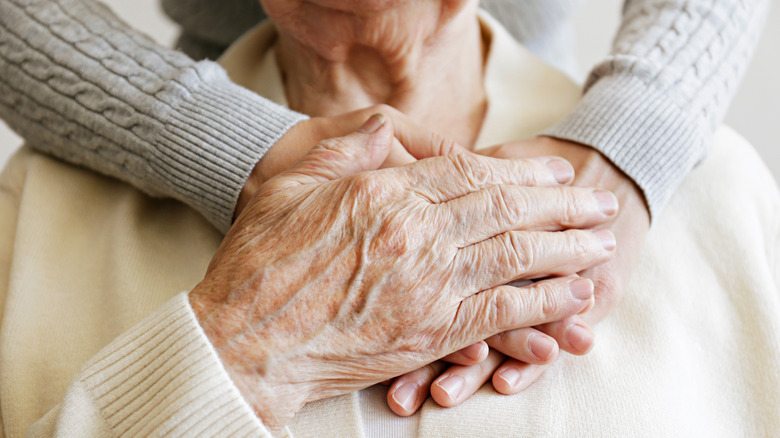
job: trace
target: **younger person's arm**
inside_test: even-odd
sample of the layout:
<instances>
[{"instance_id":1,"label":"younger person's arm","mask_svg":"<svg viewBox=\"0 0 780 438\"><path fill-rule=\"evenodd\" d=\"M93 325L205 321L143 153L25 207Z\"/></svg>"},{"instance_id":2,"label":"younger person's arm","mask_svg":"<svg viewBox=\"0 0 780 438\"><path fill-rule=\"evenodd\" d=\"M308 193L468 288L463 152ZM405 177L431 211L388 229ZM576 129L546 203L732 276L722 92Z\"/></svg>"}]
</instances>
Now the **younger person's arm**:
<instances>
[{"instance_id":1,"label":"younger person's arm","mask_svg":"<svg viewBox=\"0 0 780 438\"><path fill-rule=\"evenodd\" d=\"M190 205L223 231L229 227L238 196L252 169L268 149L293 125L306 117L274 104L232 83L220 66L210 61L196 62L179 52L163 48L124 24L101 2L94 0L9 0L0 2L0 116L32 146L48 153L123 180L155 196L173 197Z\"/></svg>"}]
</instances>

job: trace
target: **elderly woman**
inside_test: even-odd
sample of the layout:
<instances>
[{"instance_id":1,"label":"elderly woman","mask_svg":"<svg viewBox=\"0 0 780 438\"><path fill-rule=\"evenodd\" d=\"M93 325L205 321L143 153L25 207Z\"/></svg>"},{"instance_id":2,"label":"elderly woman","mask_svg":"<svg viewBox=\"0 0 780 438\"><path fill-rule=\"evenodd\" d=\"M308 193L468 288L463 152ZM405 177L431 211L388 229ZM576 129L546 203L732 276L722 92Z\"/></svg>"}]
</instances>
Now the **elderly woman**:
<instances>
[{"instance_id":1,"label":"elderly woman","mask_svg":"<svg viewBox=\"0 0 780 438\"><path fill-rule=\"evenodd\" d=\"M562 229L600 226L614 214L615 206L600 207L594 190L561 188L554 172L567 166L550 158L498 161L463 153L370 173L358 173L382 165L392 146L393 121L377 115L352 136L321 144L292 168L263 184L201 275L220 238L200 217L179 204L152 200L123 185L23 150L3 175L2 267L7 273L2 330L2 420L7 435L57 435L257 435L286 427L295 435L371 436L413 430L422 436L733 434L770 432L778 425L780 379L772 367L780 358L777 287L780 198L764 168L740 138L727 130L719 135L711 160L689 179L655 227L623 306L602 327L602 346L585 359L566 357L526 393L504 398L485 388L458 408L446 410L429 403L410 419L394 419L383 407L372 384L412 370L474 342L505 331L563 319L590 307L593 291L586 279L554 278L521 288L499 285L514 279L573 273L607 260L614 244L604 233ZM489 16L477 20L476 2L467 0L416 2L269 1L263 3L277 27L262 25L236 44L222 61L235 81L295 109L319 116L325 107L345 111L377 102L390 103L474 148L532 135L558 119L576 99L576 86L520 48ZM270 175L296 162L304 151L288 150L262 160ZM493 352L483 368L491 370L504 359ZM499 115L510 114L524 123L508 123Z\"/></svg>"}]
</instances>

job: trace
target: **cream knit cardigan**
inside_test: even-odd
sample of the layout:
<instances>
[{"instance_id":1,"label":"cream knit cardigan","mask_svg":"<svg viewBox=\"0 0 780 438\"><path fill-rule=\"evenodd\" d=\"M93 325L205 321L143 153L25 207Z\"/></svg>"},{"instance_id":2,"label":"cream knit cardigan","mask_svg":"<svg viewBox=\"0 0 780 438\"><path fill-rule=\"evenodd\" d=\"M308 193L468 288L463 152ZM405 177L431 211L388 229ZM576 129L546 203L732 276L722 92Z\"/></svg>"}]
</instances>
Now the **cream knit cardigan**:
<instances>
[{"instance_id":1,"label":"cream knit cardigan","mask_svg":"<svg viewBox=\"0 0 780 438\"><path fill-rule=\"evenodd\" d=\"M268 433L234 387L192 314L185 295L201 278L221 236L199 214L174 201L152 199L124 184L23 149L13 158L0 179L0 337L0 436L202 436L264 436ZM766 436L780 431L780 193L753 149L735 133L723 127L716 136L710 159L686 179L652 229L639 266L620 306L597 329L597 347L586 357L563 356L535 385L517 396L502 397L486 386L462 406L444 410L427 401L417 419L418 436ZM555 122L577 101L577 87L519 47L492 19L482 18L492 38L486 74L489 109L479 143L486 145L529 135ZM366 420L359 393L310 404L288 426L293 436L363 436ZM251 88L253 78L264 84L278 75L267 56L240 57L267 48L274 31L262 26L240 41L223 61L235 80Z\"/></svg>"}]
</instances>

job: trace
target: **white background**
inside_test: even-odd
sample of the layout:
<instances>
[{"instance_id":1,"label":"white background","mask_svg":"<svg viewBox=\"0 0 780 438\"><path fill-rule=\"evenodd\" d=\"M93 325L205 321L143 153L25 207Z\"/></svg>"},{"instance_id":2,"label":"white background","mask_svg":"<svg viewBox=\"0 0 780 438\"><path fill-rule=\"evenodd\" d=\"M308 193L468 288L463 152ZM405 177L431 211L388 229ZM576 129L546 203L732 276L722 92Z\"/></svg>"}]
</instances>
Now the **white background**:
<instances>
[{"instance_id":1,"label":"white background","mask_svg":"<svg viewBox=\"0 0 780 438\"><path fill-rule=\"evenodd\" d=\"M750 67L726 117L725 122L735 128L756 147L773 173L776 180L780 180L780 7L775 6L770 13L763 37ZM583 73L608 52L611 39L617 28L622 0L590 0L575 17L576 37ZM157 0L104 0L119 16L165 45L171 45L176 35L176 28L161 12ZM0 122L0 167L20 143L21 139Z\"/></svg>"}]
</instances>

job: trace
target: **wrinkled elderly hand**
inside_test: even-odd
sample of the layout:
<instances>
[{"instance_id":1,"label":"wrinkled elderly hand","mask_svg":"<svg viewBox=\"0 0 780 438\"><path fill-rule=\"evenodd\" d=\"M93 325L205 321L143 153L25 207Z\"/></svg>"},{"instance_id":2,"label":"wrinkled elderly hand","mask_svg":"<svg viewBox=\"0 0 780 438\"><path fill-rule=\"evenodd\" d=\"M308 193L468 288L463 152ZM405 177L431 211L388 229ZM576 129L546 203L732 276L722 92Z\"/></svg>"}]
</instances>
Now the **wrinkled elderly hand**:
<instances>
[{"instance_id":1,"label":"wrinkled elderly hand","mask_svg":"<svg viewBox=\"0 0 780 438\"><path fill-rule=\"evenodd\" d=\"M595 282L595 305L588 312L534 328L526 328L499 334L464 350L471 357L464 357L461 351L450 360L462 364L448 367L440 361L395 380L388 392L388 402L392 410L400 415L410 415L418 409L429 391L436 402L443 406L453 406L463 402L492 377L493 386L500 393L513 395L531 385L557 357L559 348L573 354L585 354L593 346L593 334L589 325L598 323L614 308L638 260L649 225L649 214L641 191L631 180L596 150L584 145L547 137L541 137L530 140L501 145L479 152L495 158L526 158L551 155L566 158L575 168L575 186L596 187L613 192L619 200L620 209L613 221L605 225L614 233L619 243L615 257L606 263L579 273Z\"/></svg>"},{"instance_id":2,"label":"wrinkled elderly hand","mask_svg":"<svg viewBox=\"0 0 780 438\"><path fill-rule=\"evenodd\" d=\"M267 426L278 430L307 402L351 392L422 366L477 341L508 330L560 320L586 309L592 302L592 282L566 276L523 287L500 286L516 278L571 274L606 261L613 253L601 243L612 239L610 233L578 230L556 231L562 227L594 227L606 221L592 190L560 186L551 167L568 164L558 159L499 160L467 154L433 158L398 168L360 173L378 167L385 159L393 140L393 123L374 116L356 134L319 143L299 164L263 185L236 222L215 255L203 281L190 293L191 307L236 385Z\"/></svg>"},{"instance_id":3,"label":"wrinkled elderly hand","mask_svg":"<svg viewBox=\"0 0 780 438\"><path fill-rule=\"evenodd\" d=\"M463 152L464 149L452 141L434 132L420 127L409 120L407 116L390 106L380 104L332 117L314 117L300 122L295 125L276 142L256 165L247 180L238 198L234 218L238 217L260 186L270 178L288 169L305 155L310 150L322 140L343 136L353 132L372 114L383 114L393 119L394 133L393 146L381 167L386 168L404 165L419 159Z\"/></svg>"}]
</instances>

